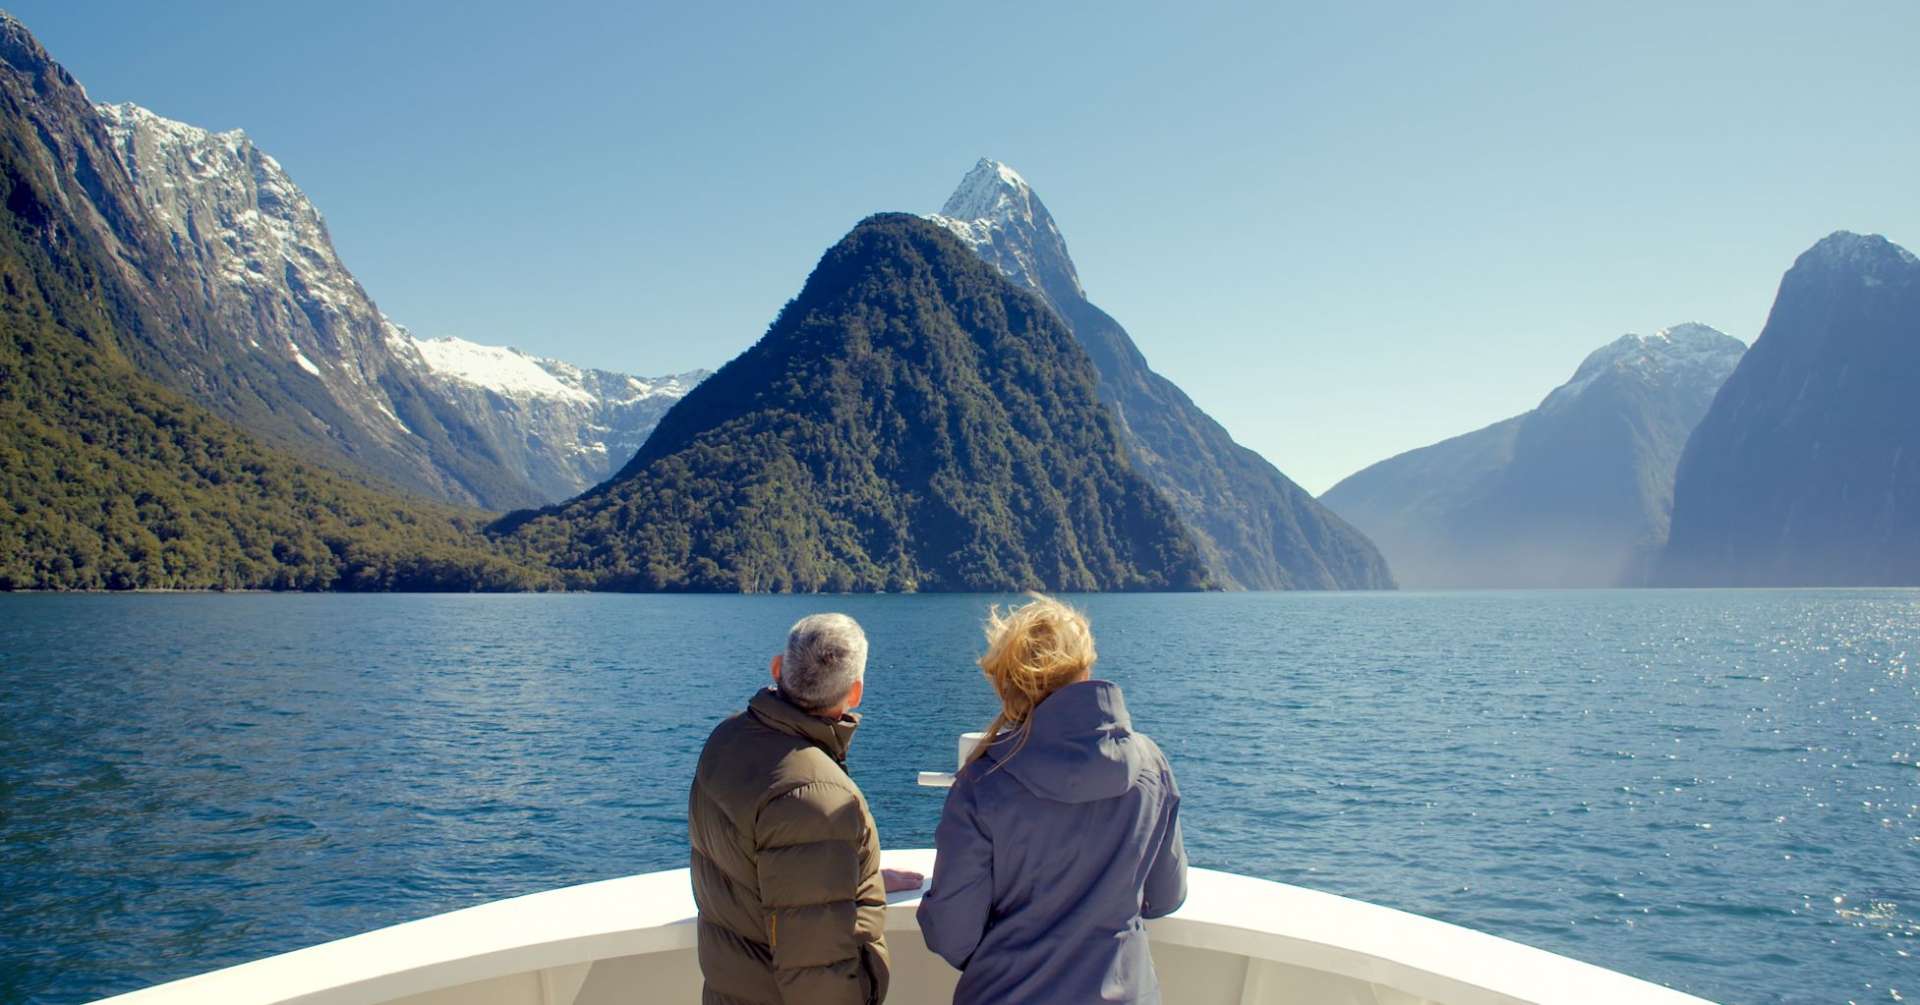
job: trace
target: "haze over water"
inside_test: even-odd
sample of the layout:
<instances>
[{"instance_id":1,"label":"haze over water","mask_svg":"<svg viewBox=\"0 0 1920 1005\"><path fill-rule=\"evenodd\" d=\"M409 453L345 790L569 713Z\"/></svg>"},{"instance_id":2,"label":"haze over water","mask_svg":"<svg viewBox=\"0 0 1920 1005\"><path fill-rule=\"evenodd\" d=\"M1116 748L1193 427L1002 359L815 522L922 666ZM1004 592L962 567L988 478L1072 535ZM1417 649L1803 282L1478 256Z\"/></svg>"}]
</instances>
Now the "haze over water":
<instances>
[{"instance_id":1,"label":"haze over water","mask_svg":"<svg viewBox=\"0 0 1920 1005\"><path fill-rule=\"evenodd\" d=\"M1077 598L1093 615L1103 675L1124 684L1135 719L1174 759L1194 863L1351 895L1491 932L1730 1003L1896 1001L1920 983L1920 775L1920 591L1632 592L1106 596ZM983 726L993 707L973 662L985 597L330 596L0 596L0 1001L76 1002L481 901L685 863L684 798L693 760L711 724L743 705L790 621L815 609L843 609L865 623L873 641L867 707L851 760L891 847L929 846L941 796L914 786L915 769L948 767L954 733Z\"/></svg>"}]
</instances>

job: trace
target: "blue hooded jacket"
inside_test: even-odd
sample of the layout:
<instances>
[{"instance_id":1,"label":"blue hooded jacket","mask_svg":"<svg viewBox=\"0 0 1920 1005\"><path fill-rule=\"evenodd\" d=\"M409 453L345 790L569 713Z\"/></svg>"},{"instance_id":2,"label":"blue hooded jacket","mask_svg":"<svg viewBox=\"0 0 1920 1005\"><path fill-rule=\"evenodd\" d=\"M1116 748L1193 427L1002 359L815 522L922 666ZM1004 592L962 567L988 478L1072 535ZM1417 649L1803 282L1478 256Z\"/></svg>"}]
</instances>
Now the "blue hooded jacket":
<instances>
[{"instance_id":1,"label":"blue hooded jacket","mask_svg":"<svg viewBox=\"0 0 1920 1005\"><path fill-rule=\"evenodd\" d=\"M1142 920L1178 910L1186 895L1186 860L1178 820L1179 795L1169 763L1149 737L1132 731L1119 686L1109 681L1086 681L1056 691L1034 709L1024 747L1010 732L957 774L936 833L937 858L929 891L917 912L925 943L962 972L954 997L955 1005L1079 1005L1084 1002L1153 1005L1161 1000Z\"/></svg>"}]
</instances>

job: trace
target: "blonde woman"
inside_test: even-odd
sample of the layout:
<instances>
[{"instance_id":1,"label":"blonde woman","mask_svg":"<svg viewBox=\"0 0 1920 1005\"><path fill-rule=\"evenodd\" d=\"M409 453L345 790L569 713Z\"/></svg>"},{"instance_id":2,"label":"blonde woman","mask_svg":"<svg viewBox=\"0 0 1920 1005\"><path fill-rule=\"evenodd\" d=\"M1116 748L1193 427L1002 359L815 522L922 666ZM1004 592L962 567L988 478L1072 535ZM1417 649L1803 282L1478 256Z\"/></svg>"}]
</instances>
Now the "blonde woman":
<instances>
[{"instance_id":1,"label":"blonde woman","mask_svg":"<svg viewBox=\"0 0 1920 1005\"><path fill-rule=\"evenodd\" d=\"M1087 617L1063 603L1039 595L1005 614L990 609L987 625L988 647L979 664L1001 701L1001 710L950 791L936 835L937 856L931 887L917 913L926 944L962 972L954 997L956 1005L1159 1003L1160 997L1142 919L1171 914L1186 898L1186 862L1178 819L1179 794L1169 764L1157 745L1132 729L1118 685L1090 678L1097 656Z\"/></svg>"}]
</instances>

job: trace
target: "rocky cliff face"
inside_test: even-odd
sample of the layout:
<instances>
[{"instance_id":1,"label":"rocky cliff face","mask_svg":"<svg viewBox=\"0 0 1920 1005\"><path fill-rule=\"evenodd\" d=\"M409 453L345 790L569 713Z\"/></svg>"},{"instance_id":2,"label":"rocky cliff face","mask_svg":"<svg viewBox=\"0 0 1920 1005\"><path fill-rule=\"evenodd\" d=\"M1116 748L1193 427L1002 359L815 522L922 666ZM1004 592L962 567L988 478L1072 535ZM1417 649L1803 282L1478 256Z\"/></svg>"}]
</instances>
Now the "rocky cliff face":
<instances>
[{"instance_id":1,"label":"rocky cliff face","mask_svg":"<svg viewBox=\"0 0 1920 1005\"><path fill-rule=\"evenodd\" d=\"M530 487L506 474L500 459L470 426L442 410L438 398L388 340L379 313L334 254L319 215L275 163L239 133L212 134L171 122L131 106L93 107L76 86L67 96L55 127L42 134L52 145L77 144L102 183L81 186L102 217L113 216L146 251L134 272L158 296L193 300L191 329L151 332L140 361L149 374L182 390L250 430L270 436L318 459L350 464L407 489L462 503L504 507L539 498Z\"/></svg>"},{"instance_id":2,"label":"rocky cliff face","mask_svg":"<svg viewBox=\"0 0 1920 1005\"><path fill-rule=\"evenodd\" d=\"M1837 232L1802 254L1783 278L1766 326L1689 440L1678 470L1671 537L1661 567L1661 581L1677 585L1920 585L1920 411L1914 408L1914 389L1920 386L1920 259L1882 237Z\"/></svg>"},{"instance_id":3,"label":"rocky cliff face","mask_svg":"<svg viewBox=\"0 0 1920 1005\"><path fill-rule=\"evenodd\" d=\"M600 588L741 591L933 591L1191 589L1205 585L1206 570L1177 514L1129 462L1113 418L1098 397L1094 367L1057 315L1039 298L1009 282L943 230L914 216L871 217L825 254L802 290L758 343L703 382L672 409L630 464L610 483L558 508L514 515L496 527L525 550Z\"/></svg>"},{"instance_id":4,"label":"rocky cliff face","mask_svg":"<svg viewBox=\"0 0 1920 1005\"><path fill-rule=\"evenodd\" d=\"M336 254L321 216L276 160L260 151L242 130L215 133L164 118L131 103L96 106L119 158L133 180L137 194L183 258L201 276L221 326L245 348L288 363L319 379L344 400L377 404L386 427L398 429L389 403L377 383L393 357L378 310Z\"/></svg>"},{"instance_id":5,"label":"rocky cliff face","mask_svg":"<svg viewBox=\"0 0 1920 1005\"><path fill-rule=\"evenodd\" d=\"M1553 390L1534 411L1379 463L1343 480L1320 500L1364 530L1385 552L1403 586L1427 588L1601 587L1644 584L1667 538L1676 466L1688 437L1745 351L1741 342L1703 325L1685 323L1649 336L1626 335L1590 354L1567 383Z\"/></svg>"},{"instance_id":6,"label":"rocky cliff face","mask_svg":"<svg viewBox=\"0 0 1920 1005\"><path fill-rule=\"evenodd\" d=\"M1114 411L1135 464L1170 501L1192 531L1217 584L1252 589L1372 589L1394 585L1385 560L1360 532L1326 509L1258 454L1240 445L1173 383L1151 370L1122 325L1088 301L1061 232L1032 188L1008 166L984 158L972 169L933 220L953 233L1010 280L1040 293L1070 327L1095 363L1101 399Z\"/></svg>"}]
</instances>

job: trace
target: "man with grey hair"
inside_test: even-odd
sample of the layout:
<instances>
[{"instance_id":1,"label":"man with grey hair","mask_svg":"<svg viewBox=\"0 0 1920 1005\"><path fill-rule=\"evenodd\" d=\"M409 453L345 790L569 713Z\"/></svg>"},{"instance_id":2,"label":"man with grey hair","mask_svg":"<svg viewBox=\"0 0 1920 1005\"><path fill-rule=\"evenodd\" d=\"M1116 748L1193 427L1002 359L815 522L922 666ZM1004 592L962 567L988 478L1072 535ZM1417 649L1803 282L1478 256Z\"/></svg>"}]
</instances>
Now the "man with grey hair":
<instances>
[{"instance_id":1,"label":"man with grey hair","mask_svg":"<svg viewBox=\"0 0 1920 1005\"><path fill-rule=\"evenodd\" d=\"M823 714L831 711L834 719L861 703L868 644L861 627L851 617L835 612L804 617L789 630L784 653L774 656L770 669L777 689L799 708Z\"/></svg>"},{"instance_id":2,"label":"man with grey hair","mask_svg":"<svg viewBox=\"0 0 1920 1005\"><path fill-rule=\"evenodd\" d=\"M860 626L845 614L829 613L804 617L790 628L784 650L771 658L772 685L755 694L746 710L725 720L709 736L698 763L688 805L692 884L698 909L697 950L704 978L702 1005L876 1005L885 999L890 970L884 935L885 892L919 888L919 874L880 869L880 844L868 804L846 771L846 752L861 717L852 711L862 702L868 645Z\"/></svg>"}]
</instances>

